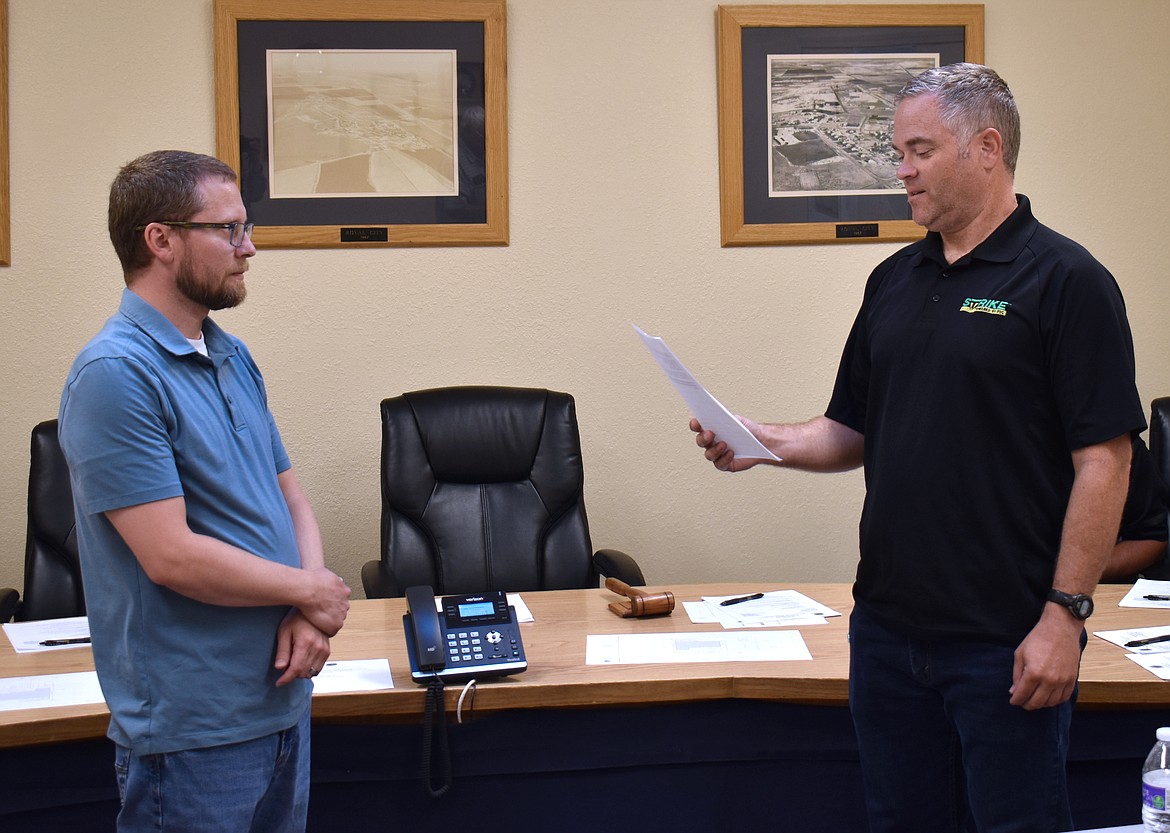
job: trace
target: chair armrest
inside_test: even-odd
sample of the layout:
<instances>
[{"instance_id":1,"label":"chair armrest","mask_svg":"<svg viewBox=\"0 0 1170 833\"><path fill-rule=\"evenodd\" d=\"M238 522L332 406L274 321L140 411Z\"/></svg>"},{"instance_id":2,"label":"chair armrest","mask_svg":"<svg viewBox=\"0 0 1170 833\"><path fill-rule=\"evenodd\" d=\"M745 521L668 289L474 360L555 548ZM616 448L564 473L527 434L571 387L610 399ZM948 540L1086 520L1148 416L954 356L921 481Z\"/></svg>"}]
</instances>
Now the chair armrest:
<instances>
[{"instance_id":1,"label":"chair armrest","mask_svg":"<svg viewBox=\"0 0 1170 833\"><path fill-rule=\"evenodd\" d=\"M19 595L18 591L12 588L0 588L0 623L6 623L11 621L19 605Z\"/></svg>"},{"instance_id":2,"label":"chair armrest","mask_svg":"<svg viewBox=\"0 0 1170 833\"><path fill-rule=\"evenodd\" d=\"M400 597L404 595L404 589L399 584L393 571L381 560L371 560L364 564L361 571L361 578L367 599L376 599Z\"/></svg>"},{"instance_id":3,"label":"chair armrest","mask_svg":"<svg viewBox=\"0 0 1170 833\"><path fill-rule=\"evenodd\" d=\"M593 562L595 569L604 576L616 578L631 586L645 586L646 582L636 561L630 556L624 552L612 549L602 549L594 553Z\"/></svg>"}]
</instances>

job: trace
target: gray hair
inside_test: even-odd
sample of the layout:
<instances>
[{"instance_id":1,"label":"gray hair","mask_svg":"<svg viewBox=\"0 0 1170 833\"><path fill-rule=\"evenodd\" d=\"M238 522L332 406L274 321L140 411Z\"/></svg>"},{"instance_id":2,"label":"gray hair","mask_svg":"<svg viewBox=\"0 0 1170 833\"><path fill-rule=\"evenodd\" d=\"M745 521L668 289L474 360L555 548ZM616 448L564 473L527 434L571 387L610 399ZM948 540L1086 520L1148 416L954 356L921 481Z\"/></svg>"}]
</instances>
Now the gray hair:
<instances>
[{"instance_id":1,"label":"gray hair","mask_svg":"<svg viewBox=\"0 0 1170 833\"><path fill-rule=\"evenodd\" d=\"M958 63L927 70L907 83L897 95L896 102L928 94L936 96L939 104L939 118L964 147L982 129L990 127L996 129L1003 139L1003 159L1008 172L1014 175L1018 158L1021 134L1019 113L1012 93L1001 77L989 67L971 63Z\"/></svg>"}]
</instances>

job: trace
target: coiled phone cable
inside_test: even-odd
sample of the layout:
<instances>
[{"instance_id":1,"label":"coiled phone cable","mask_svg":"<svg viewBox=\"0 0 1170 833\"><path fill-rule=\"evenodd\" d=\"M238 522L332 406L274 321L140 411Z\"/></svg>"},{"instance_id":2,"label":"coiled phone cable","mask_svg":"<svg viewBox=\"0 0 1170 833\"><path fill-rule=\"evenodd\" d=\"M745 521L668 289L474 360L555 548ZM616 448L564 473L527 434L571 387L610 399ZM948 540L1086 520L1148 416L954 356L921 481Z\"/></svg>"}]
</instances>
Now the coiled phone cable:
<instances>
[{"instance_id":1,"label":"coiled phone cable","mask_svg":"<svg viewBox=\"0 0 1170 833\"><path fill-rule=\"evenodd\" d=\"M439 675L435 673L428 685L426 695L423 726L423 781L430 795L434 798L442 796L450 789L452 782L452 774L450 760L450 752L446 729L446 719L444 701L444 682ZM432 754L437 748L440 758L440 765L442 769L441 782L436 787L432 779ZM434 731L437 727L437 737Z\"/></svg>"}]
</instances>

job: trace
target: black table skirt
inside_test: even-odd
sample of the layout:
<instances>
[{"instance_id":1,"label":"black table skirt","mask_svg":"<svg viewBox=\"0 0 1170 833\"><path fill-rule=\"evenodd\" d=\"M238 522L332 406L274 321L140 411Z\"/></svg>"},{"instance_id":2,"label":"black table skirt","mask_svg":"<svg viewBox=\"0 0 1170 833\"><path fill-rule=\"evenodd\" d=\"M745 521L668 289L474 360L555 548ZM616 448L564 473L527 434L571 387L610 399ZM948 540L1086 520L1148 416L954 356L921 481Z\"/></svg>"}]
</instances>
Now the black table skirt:
<instances>
[{"instance_id":1,"label":"black table skirt","mask_svg":"<svg viewBox=\"0 0 1170 833\"><path fill-rule=\"evenodd\" d=\"M855 742L847 709L737 700L640 707L529 710L479 715L461 725L447 724L452 776L449 792L432 799L422 780L423 732L421 725L314 724L312 788L309 827L313 833L415 831L432 824L472 833L525 830L567 833L628 828L644 833L740 829L779 831L866 831ZM0 831L113 831L117 805L110 742L90 741L0 750ZM1073 722L1069 766L1074 818L1081 829L1140 822L1140 768L1158 726L1170 723L1170 711L1078 711ZM433 760L432 782L441 782L440 760Z\"/></svg>"}]
</instances>

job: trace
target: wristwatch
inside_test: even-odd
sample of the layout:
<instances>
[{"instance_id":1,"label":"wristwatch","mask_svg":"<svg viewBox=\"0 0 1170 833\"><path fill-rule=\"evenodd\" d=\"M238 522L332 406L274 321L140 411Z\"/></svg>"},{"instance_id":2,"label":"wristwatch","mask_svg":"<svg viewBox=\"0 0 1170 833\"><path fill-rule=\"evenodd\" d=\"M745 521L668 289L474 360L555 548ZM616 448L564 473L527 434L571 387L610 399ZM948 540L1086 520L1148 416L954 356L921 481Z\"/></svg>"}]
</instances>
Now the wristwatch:
<instances>
[{"instance_id":1,"label":"wristwatch","mask_svg":"<svg viewBox=\"0 0 1170 833\"><path fill-rule=\"evenodd\" d=\"M1047 594L1047 601L1053 602L1066 608L1074 618L1084 621L1090 617L1094 609L1094 604L1091 596L1084 594L1069 594L1052 588Z\"/></svg>"}]
</instances>

